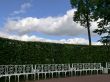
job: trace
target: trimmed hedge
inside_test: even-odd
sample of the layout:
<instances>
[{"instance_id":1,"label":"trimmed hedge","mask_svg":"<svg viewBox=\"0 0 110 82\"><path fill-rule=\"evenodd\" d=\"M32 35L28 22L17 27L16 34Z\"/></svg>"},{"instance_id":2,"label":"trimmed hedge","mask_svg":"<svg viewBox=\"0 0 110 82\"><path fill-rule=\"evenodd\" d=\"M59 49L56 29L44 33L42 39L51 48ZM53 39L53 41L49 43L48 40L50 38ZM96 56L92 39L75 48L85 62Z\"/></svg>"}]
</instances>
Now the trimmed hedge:
<instances>
[{"instance_id":1,"label":"trimmed hedge","mask_svg":"<svg viewBox=\"0 0 110 82\"><path fill-rule=\"evenodd\" d=\"M4 38L0 38L0 64L40 64L57 63L70 63L87 62L110 62L110 45L109 47L103 46L92 46L90 47L86 45L80 45L64 44L49 43L37 42L28 42L13 40L6 39Z\"/></svg>"}]
</instances>

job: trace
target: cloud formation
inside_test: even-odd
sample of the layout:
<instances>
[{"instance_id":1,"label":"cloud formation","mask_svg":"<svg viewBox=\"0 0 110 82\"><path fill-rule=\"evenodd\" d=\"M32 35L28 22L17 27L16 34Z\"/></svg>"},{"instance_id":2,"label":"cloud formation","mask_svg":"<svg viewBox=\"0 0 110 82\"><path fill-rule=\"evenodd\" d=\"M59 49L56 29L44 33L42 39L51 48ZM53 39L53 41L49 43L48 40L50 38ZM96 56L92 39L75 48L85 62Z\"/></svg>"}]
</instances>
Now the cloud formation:
<instances>
[{"instance_id":1,"label":"cloud formation","mask_svg":"<svg viewBox=\"0 0 110 82\"><path fill-rule=\"evenodd\" d=\"M44 42L56 43L65 44L77 44L88 45L88 40L87 40L83 38L73 38L67 39L53 40L44 38L38 37L34 35L30 36L26 34L24 35L18 36L20 35L11 35L6 33L0 32L0 37L2 37L16 40L25 41L30 41L37 42L35 41ZM93 45L103 45L99 42L92 42Z\"/></svg>"},{"instance_id":2,"label":"cloud formation","mask_svg":"<svg viewBox=\"0 0 110 82\"><path fill-rule=\"evenodd\" d=\"M21 5L19 10L13 11L14 12L10 15L16 15L21 14L26 12L28 8L29 9L31 6L32 5L28 2L26 3L25 3Z\"/></svg>"},{"instance_id":3,"label":"cloud formation","mask_svg":"<svg viewBox=\"0 0 110 82\"><path fill-rule=\"evenodd\" d=\"M17 20L8 20L5 25L5 29L6 28L8 32L12 32L16 31L19 34L25 34L33 32L39 32L49 35L61 35L59 36L64 35L76 36L78 35L87 34L87 32L85 28L74 22L73 21L73 14L75 10L71 9L73 10L66 11L68 12L63 16L56 17L52 17L40 18L34 17L36 18L30 17L28 17ZM93 30L93 29L97 27L97 23L94 23L93 21L91 28L92 32Z\"/></svg>"},{"instance_id":4,"label":"cloud formation","mask_svg":"<svg viewBox=\"0 0 110 82\"><path fill-rule=\"evenodd\" d=\"M35 41L50 42L59 43L76 44L88 44L88 40L87 40L83 38L73 38L67 39L53 40L40 37L38 37L35 35L33 35L29 36L29 33L38 32L48 35L62 36L66 35L67 36L75 36L86 35L87 37L87 29L86 29L82 26L81 26L75 22L74 23L72 17L73 19L74 11L76 11L72 9L72 10L67 11L65 15L56 17L50 17L52 16L44 18L30 17L22 18L21 20L21 18L16 20L12 19L8 19L3 28L4 28L4 29L7 33L0 32L0 36L3 37L13 39L25 41ZM92 31L97 27L97 23L95 23L93 22L91 27L91 31ZM30 4L25 4L21 6L21 9L24 9L28 7L29 5ZM93 44L98 45L102 43L97 42L93 42ZM17 35L10 35L10 33L15 34Z\"/></svg>"},{"instance_id":5,"label":"cloud formation","mask_svg":"<svg viewBox=\"0 0 110 82\"><path fill-rule=\"evenodd\" d=\"M6 28L8 32L12 32L15 31L19 33L17 34L26 34L34 31L35 32L39 32L49 35L73 35L71 36L76 35L78 35L86 33L85 28L74 22L73 21L72 17L73 17L74 10L69 10L64 16L56 17L39 18L35 17L37 18L29 17L24 18L17 20L8 20L6 24L5 23L5 28Z\"/></svg>"}]
</instances>

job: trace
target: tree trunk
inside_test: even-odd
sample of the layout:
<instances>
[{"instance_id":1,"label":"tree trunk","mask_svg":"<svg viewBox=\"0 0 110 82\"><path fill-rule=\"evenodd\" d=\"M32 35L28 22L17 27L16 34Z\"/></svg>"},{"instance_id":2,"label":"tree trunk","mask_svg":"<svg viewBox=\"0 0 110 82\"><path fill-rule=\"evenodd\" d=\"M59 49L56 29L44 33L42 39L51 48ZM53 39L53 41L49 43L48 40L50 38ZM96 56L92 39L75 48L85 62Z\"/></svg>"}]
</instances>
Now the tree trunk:
<instances>
[{"instance_id":1,"label":"tree trunk","mask_svg":"<svg viewBox=\"0 0 110 82\"><path fill-rule=\"evenodd\" d=\"M90 28L91 27L87 26L88 36L89 42L89 46L91 46L91 37Z\"/></svg>"},{"instance_id":2,"label":"tree trunk","mask_svg":"<svg viewBox=\"0 0 110 82\"><path fill-rule=\"evenodd\" d=\"M86 19L87 21L87 26L88 36L89 42L89 46L91 46L91 37L90 29L90 25L89 21L90 23L88 13Z\"/></svg>"}]
</instances>

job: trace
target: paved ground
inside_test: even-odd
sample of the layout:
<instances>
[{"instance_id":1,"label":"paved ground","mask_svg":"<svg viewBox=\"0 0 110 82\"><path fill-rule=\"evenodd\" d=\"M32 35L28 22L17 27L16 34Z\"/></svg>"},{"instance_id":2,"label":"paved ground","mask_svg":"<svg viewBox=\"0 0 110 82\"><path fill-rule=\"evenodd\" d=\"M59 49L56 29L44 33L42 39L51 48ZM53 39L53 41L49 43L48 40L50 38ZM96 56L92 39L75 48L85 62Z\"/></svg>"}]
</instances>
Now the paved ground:
<instances>
[{"instance_id":1,"label":"paved ground","mask_svg":"<svg viewBox=\"0 0 110 82\"><path fill-rule=\"evenodd\" d=\"M77 76L64 78L55 78L46 80L42 80L30 81L25 81L28 82L110 82L110 75L91 75L89 76Z\"/></svg>"}]
</instances>

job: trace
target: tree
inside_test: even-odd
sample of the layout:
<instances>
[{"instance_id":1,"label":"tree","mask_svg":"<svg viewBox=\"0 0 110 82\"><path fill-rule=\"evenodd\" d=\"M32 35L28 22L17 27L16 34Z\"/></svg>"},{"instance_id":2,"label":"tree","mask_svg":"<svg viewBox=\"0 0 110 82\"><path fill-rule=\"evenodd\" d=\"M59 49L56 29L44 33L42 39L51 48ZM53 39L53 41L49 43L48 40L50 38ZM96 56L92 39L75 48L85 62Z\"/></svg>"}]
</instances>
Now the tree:
<instances>
[{"instance_id":1,"label":"tree","mask_svg":"<svg viewBox=\"0 0 110 82\"><path fill-rule=\"evenodd\" d=\"M103 43L105 45L110 45L110 36L103 36L105 37L101 37L101 39L99 41Z\"/></svg>"},{"instance_id":2,"label":"tree","mask_svg":"<svg viewBox=\"0 0 110 82\"><path fill-rule=\"evenodd\" d=\"M107 42L109 41L110 43L110 39L108 39L106 38L110 36L110 0L92 0L95 2L93 3L94 7L93 18L95 21L99 21L97 22L98 24L98 28L94 30L94 33L96 33L100 35L104 35L103 36L100 41L104 42L108 41Z\"/></svg>"},{"instance_id":3,"label":"tree","mask_svg":"<svg viewBox=\"0 0 110 82\"><path fill-rule=\"evenodd\" d=\"M73 17L73 21L76 21L74 22L79 23L86 28L87 28L88 34L89 44L91 47L91 36L90 29L91 23L90 23L92 20L92 7L91 0L70 0L72 7L73 8L75 8L76 9L75 14Z\"/></svg>"}]
</instances>

